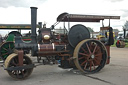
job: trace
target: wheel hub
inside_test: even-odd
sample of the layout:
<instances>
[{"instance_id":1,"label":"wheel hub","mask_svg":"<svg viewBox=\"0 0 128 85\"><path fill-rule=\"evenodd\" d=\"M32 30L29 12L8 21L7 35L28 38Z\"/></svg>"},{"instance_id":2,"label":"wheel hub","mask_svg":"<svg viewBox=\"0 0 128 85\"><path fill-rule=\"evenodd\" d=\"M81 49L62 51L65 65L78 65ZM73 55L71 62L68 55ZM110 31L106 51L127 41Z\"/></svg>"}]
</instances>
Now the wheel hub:
<instances>
[{"instance_id":1,"label":"wheel hub","mask_svg":"<svg viewBox=\"0 0 128 85\"><path fill-rule=\"evenodd\" d=\"M95 58L94 54L92 54L91 57L93 60Z\"/></svg>"},{"instance_id":2,"label":"wheel hub","mask_svg":"<svg viewBox=\"0 0 128 85\"><path fill-rule=\"evenodd\" d=\"M94 54L91 54L90 57L87 58L87 61L91 61L94 60L95 56Z\"/></svg>"},{"instance_id":3,"label":"wheel hub","mask_svg":"<svg viewBox=\"0 0 128 85\"><path fill-rule=\"evenodd\" d=\"M14 51L13 50L9 48L8 50L8 54L10 54Z\"/></svg>"}]
</instances>

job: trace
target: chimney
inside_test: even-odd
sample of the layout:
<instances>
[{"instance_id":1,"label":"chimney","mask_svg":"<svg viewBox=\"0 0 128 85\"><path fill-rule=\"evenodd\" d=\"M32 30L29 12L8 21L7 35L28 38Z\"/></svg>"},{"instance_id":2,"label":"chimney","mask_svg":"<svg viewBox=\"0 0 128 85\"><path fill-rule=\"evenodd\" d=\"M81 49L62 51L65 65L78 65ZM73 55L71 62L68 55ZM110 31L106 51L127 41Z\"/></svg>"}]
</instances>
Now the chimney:
<instances>
[{"instance_id":1,"label":"chimney","mask_svg":"<svg viewBox=\"0 0 128 85\"><path fill-rule=\"evenodd\" d=\"M37 36L36 31L37 17L37 7L30 7L31 9L31 39L32 39L31 43L33 44L37 43Z\"/></svg>"}]
</instances>

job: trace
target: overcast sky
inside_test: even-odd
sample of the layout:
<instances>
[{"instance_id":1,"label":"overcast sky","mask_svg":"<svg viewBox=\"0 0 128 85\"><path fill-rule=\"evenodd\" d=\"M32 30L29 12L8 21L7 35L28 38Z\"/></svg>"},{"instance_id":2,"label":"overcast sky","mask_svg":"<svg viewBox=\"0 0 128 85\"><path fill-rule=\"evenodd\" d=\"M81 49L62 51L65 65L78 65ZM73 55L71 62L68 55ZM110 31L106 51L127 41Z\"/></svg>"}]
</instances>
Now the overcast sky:
<instances>
[{"instance_id":1,"label":"overcast sky","mask_svg":"<svg viewBox=\"0 0 128 85\"><path fill-rule=\"evenodd\" d=\"M37 22L46 22L47 26L48 27L49 27L56 22L56 19L58 15L64 12L67 12L71 14L78 14L99 15L112 15L119 16L122 18L119 20L111 20L111 26L114 28L118 28L116 29L122 30L122 27L128 18L128 0L0 0L0 24L30 24L31 20L30 17L30 8L31 6L38 7L37 14ZM81 23L84 24L86 26L93 28L94 31L99 31L100 29L101 23ZM108 22L106 22L107 20L105 22L106 27L107 25L108 27ZM2 32L1 29L0 31Z\"/></svg>"}]
</instances>

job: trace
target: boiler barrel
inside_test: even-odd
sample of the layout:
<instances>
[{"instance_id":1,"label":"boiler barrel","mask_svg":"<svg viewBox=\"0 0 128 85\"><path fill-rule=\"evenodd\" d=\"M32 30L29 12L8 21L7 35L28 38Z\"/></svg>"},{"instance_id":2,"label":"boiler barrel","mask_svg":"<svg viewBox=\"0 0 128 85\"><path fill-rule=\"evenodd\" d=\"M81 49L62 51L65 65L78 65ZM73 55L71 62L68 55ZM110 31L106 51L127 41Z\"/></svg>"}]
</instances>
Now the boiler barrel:
<instances>
[{"instance_id":1,"label":"boiler barrel","mask_svg":"<svg viewBox=\"0 0 128 85\"><path fill-rule=\"evenodd\" d=\"M66 50L66 45L61 45L49 44L38 44L38 51L62 51Z\"/></svg>"}]
</instances>

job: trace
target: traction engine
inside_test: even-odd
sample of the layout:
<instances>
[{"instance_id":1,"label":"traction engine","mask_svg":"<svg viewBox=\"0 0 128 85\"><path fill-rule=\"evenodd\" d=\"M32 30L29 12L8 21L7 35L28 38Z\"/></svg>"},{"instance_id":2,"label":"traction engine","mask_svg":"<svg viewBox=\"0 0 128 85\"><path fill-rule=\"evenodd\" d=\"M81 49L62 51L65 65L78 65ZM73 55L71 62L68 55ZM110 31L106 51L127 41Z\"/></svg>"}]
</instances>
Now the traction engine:
<instances>
[{"instance_id":1,"label":"traction engine","mask_svg":"<svg viewBox=\"0 0 128 85\"><path fill-rule=\"evenodd\" d=\"M109 36L107 40L106 39L102 40L91 39L89 30L83 25L79 24L72 26L69 30L63 29L61 29L61 32L57 32L57 29L54 28L57 23L49 28L46 28L45 24L44 23L43 27L38 30L38 36L36 33L36 26L37 18L36 20L37 14L37 8L35 7L31 7L31 41L32 42L28 43L23 42L20 36L16 36L15 39L15 52L9 55L5 61L5 69L11 77L18 79L23 79L28 77L32 72L35 65L32 61L31 58L24 53L24 50L28 49L31 50L31 56L36 56L39 63L43 62L43 64L54 64L59 63L59 67L66 69L67 68L76 68L85 73L95 73L99 71L104 67L107 62L107 64L109 63L110 55L110 44L111 46L113 42L114 41L109 39L113 39L113 36ZM57 18L57 22L100 22L100 20L104 20L105 18L110 19L119 19L119 16L113 16L115 17L109 16L101 16L79 15L65 13L61 13ZM109 33L113 33L111 27L108 27ZM112 35L114 34L110 34L108 35Z\"/></svg>"}]
</instances>

